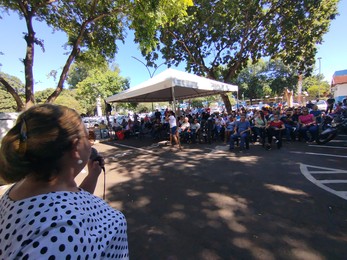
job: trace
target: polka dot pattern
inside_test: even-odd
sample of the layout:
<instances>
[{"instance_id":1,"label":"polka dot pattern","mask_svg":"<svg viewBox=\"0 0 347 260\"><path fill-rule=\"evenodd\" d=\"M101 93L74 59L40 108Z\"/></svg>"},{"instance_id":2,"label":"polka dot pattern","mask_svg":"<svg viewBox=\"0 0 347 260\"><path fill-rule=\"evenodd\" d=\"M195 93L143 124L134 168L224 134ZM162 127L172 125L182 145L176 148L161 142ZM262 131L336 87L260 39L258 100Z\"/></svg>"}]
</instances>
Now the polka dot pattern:
<instances>
[{"instance_id":1,"label":"polka dot pattern","mask_svg":"<svg viewBox=\"0 0 347 260\"><path fill-rule=\"evenodd\" d=\"M128 259L127 224L124 216L121 212L114 209L101 199L85 191L81 190L80 192L54 192L18 201L13 201L8 197L9 190L4 194L0 200L0 259Z\"/></svg>"}]
</instances>

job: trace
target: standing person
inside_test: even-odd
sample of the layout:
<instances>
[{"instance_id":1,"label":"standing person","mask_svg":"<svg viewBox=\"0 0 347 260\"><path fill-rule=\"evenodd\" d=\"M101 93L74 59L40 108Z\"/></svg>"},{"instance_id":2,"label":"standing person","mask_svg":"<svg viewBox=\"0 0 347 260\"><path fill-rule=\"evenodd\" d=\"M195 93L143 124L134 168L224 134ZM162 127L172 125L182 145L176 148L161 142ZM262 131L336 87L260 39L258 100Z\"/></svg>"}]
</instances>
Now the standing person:
<instances>
[{"instance_id":1,"label":"standing person","mask_svg":"<svg viewBox=\"0 0 347 260\"><path fill-rule=\"evenodd\" d=\"M165 119L169 122L170 130L170 145L172 145L173 139L177 145L178 143L179 149L182 149L181 145L179 141L178 131L177 127L177 123L175 115L176 114L172 111L170 111L169 116Z\"/></svg>"},{"instance_id":2,"label":"standing person","mask_svg":"<svg viewBox=\"0 0 347 260\"><path fill-rule=\"evenodd\" d=\"M97 161L89 159L91 154L91 145L88 139L89 135L80 117L77 112L67 107L49 104L42 104L30 108L19 116L15 125L2 140L0 154L0 177L9 183L16 183L0 198L0 253L2 259L102 259L116 256L120 259L128 259L127 226L124 215L119 211L114 209L101 199L93 195L98 178L104 166L104 161L100 156ZM83 170L86 165L88 169L88 174L78 188L74 178Z\"/></svg>"},{"instance_id":3,"label":"standing person","mask_svg":"<svg viewBox=\"0 0 347 260\"><path fill-rule=\"evenodd\" d=\"M335 99L334 100L333 95L330 95L328 99L327 100L327 107L325 112L327 115L329 110L329 114L330 112L331 114L334 107Z\"/></svg>"}]
</instances>

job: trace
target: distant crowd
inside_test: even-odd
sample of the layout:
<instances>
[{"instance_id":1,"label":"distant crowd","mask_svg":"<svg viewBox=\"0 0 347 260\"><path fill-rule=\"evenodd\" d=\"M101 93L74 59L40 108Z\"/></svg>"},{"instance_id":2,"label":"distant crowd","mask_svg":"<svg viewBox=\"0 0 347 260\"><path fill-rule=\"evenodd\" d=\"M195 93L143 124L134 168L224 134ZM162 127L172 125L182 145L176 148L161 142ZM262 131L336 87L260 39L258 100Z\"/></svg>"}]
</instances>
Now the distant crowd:
<instances>
[{"instance_id":1,"label":"distant crowd","mask_svg":"<svg viewBox=\"0 0 347 260\"><path fill-rule=\"evenodd\" d=\"M170 132L169 117L171 113L175 115L177 122L177 135L182 143L200 143L204 142L209 143L220 141L226 144L230 144L230 150L234 148L234 141L239 144L240 148L249 149L249 143L261 142L266 149L270 149L274 141L279 149L282 145L282 139L287 142L300 141L313 142L319 133L319 127L328 115L331 116L340 114L346 111L346 98L344 101L336 103L327 100L328 104L326 111L320 111L316 105L310 102L304 106L294 107L287 107L277 106L276 108L265 106L260 109L253 109L241 108L230 113L224 112L220 112L210 113L206 111L199 113L192 113L192 110L182 110L178 116L167 108L163 113L157 109L151 116L147 115L141 118L135 113L133 119L129 118L119 122L116 119L108 125L103 122L98 126L102 129L106 129L110 130L110 137L116 139L130 138L131 136L135 136L139 137L147 135L151 136L155 140L168 140Z\"/></svg>"}]
</instances>

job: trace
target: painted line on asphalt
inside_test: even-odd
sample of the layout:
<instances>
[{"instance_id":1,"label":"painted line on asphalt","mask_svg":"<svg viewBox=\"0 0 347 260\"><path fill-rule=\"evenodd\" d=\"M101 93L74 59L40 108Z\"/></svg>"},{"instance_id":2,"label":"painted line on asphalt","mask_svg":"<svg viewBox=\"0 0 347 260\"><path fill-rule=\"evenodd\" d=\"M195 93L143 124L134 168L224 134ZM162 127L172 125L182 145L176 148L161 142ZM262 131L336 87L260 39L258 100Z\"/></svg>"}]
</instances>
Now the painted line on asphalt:
<instances>
[{"instance_id":1,"label":"painted line on asphalt","mask_svg":"<svg viewBox=\"0 0 347 260\"><path fill-rule=\"evenodd\" d=\"M300 163L300 169L302 174L310 181L314 184L328 192L332 193L333 194L346 200L347 200L347 191L338 191L331 188L324 184L328 181L332 182L332 180L317 180L317 179L313 177L312 173L318 174L318 172L322 173L320 174L327 173L346 173L347 175L347 171L343 170L330 168L314 166L312 165L308 165ZM316 168L321 170L319 171L310 171L309 172L308 168ZM333 183L346 183L346 180L341 180L341 182L338 181L340 180L334 180L335 182ZM321 171L324 170L326 171Z\"/></svg>"},{"instance_id":2,"label":"painted line on asphalt","mask_svg":"<svg viewBox=\"0 0 347 260\"><path fill-rule=\"evenodd\" d=\"M131 146L122 144L118 144L118 143L113 145L118 146L131 149L136 150L143 152L150 153L155 155L159 155L157 153L148 149L145 149Z\"/></svg>"},{"instance_id":3,"label":"painted line on asphalt","mask_svg":"<svg viewBox=\"0 0 347 260\"><path fill-rule=\"evenodd\" d=\"M347 180L322 180L319 182L326 184L336 184L343 183L347 183Z\"/></svg>"},{"instance_id":4,"label":"painted line on asphalt","mask_svg":"<svg viewBox=\"0 0 347 260\"><path fill-rule=\"evenodd\" d=\"M341 149L347 149L347 147L341 146L334 146L320 145L307 145L310 147L326 148Z\"/></svg>"},{"instance_id":5,"label":"painted line on asphalt","mask_svg":"<svg viewBox=\"0 0 347 260\"><path fill-rule=\"evenodd\" d=\"M328 157L347 158L347 156L340 155L326 154L320 153L304 152L294 151L290 151L290 153L302 154L313 155L324 156Z\"/></svg>"}]
</instances>

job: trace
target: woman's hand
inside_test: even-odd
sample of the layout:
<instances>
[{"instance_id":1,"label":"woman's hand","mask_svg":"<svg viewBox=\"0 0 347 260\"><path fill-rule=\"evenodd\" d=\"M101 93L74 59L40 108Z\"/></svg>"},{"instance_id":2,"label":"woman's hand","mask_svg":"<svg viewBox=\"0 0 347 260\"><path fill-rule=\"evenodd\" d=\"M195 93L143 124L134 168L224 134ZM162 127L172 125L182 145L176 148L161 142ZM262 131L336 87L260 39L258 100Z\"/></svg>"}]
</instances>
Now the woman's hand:
<instances>
[{"instance_id":1,"label":"woman's hand","mask_svg":"<svg viewBox=\"0 0 347 260\"><path fill-rule=\"evenodd\" d=\"M105 165L105 162L103 157L102 156L98 156L95 160L89 160L88 163L88 173L91 175L100 175L101 172Z\"/></svg>"}]
</instances>

